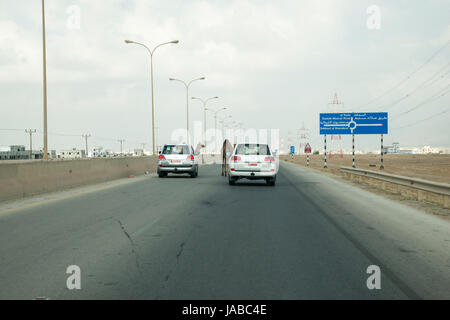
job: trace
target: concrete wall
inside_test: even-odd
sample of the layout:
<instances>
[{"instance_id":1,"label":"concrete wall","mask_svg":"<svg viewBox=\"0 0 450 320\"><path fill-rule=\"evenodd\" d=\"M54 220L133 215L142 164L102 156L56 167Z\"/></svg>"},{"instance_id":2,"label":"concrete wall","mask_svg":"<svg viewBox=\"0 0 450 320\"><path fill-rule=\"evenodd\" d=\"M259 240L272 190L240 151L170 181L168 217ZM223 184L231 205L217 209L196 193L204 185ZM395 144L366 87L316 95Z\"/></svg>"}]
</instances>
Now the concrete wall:
<instances>
[{"instance_id":1,"label":"concrete wall","mask_svg":"<svg viewBox=\"0 0 450 320\"><path fill-rule=\"evenodd\" d=\"M147 171L152 173L156 172L156 157L128 157L124 158L105 158L91 159L65 160L14 162L0 162L0 201L23 198L23 197L51 192L79 186L97 183L126 177L130 175L139 175L143 174Z\"/></svg>"}]
</instances>

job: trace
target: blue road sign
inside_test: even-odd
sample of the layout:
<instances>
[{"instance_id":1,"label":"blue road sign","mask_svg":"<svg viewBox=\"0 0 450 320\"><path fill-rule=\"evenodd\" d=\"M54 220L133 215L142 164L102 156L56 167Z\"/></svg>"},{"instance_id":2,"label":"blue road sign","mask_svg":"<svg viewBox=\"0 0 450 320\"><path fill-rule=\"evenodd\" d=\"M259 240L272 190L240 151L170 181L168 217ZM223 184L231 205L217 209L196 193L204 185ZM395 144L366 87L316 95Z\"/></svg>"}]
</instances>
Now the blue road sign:
<instances>
[{"instance_id":1,"label":"blue road sign","mask_svg":"<svg viewBox=\"0 0 450 320\"><path fill-rule=\"evenodd\" d=\"M290 153L291 155L295 154L295 146L290 146Z\"/></svg>"},{"instance_id":2,"label":"blue road sign","mask_svg":"<svg viewBox=\"0 0 450 320\"><path fill-rule=\"evenodd\" d=\"M329 134L341 135L352 134L388 134L388 112L380 112L378 113L320 113L320 135Z\"/></svg>"}]
</instances>

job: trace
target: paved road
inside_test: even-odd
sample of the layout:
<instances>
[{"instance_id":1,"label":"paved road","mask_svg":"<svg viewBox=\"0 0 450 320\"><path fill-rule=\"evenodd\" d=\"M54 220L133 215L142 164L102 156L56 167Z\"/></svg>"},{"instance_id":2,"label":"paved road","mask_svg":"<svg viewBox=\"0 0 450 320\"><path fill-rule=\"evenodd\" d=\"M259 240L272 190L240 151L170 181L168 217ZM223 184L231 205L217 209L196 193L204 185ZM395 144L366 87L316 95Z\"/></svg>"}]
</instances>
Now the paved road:
<instances>
[{"instance_id":1,"label":"paved road","mask_svg":"<svg viewBox=\"0 0 450 320\"><path fill-rule=\"evenodd\" d=\"M0 298L31 299L44 296L53 299L290 299L393 299L450 298L450 228L448 222L292 164L282 163L276 187L270 187L260 182L239 183L231 187L220 175L220 168L214 165L202 166L197 179L179 176L162 179L148 176L111 183L106 187L92 187L80 193L70 192L26 204L20 203L0 208ZM80 265L82 276L82 289L69 291L66 287L66 268L70 265ZM368 265L378 265L381 269L381 290L367 290Z\"/></svg>"}]
</instances>

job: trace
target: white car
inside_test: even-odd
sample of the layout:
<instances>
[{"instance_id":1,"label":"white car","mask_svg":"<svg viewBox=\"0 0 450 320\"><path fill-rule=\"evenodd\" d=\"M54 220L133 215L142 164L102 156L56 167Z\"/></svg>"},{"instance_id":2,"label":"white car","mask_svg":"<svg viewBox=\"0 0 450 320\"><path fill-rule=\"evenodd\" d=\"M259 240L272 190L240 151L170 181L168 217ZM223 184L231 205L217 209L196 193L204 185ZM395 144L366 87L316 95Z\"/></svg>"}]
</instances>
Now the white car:
<instances>
[{"instance_id":1,"label":"white car","mask_svg":"<svg viewBox=\"0 0 450 320\"><path fill-rule=\"evenodd\" d=\"M230 158L229 163L228 176L230 185L234 185L237 180L242 179L256 180L257 179L264 179L269 186L274 186L276 182L276 178L278 170L278 163L267 144L247 144L243 143L241 144L237 144Z\"/></svg>"},{"instance_id":2,"label":"white car","mask_svg":"<svg viewBox=\"0 0 450 320\"><path fill-rule=\"evenodd\" d=\"M159 178L166 177L170 173L178 174L187 173L191 175L194 178L198 176L198 154L196 154L191 146L186 144L170 145L166 144L163 148L159 155L158 160L158 164L157 171Z\"/></svg>"}]
</instances>

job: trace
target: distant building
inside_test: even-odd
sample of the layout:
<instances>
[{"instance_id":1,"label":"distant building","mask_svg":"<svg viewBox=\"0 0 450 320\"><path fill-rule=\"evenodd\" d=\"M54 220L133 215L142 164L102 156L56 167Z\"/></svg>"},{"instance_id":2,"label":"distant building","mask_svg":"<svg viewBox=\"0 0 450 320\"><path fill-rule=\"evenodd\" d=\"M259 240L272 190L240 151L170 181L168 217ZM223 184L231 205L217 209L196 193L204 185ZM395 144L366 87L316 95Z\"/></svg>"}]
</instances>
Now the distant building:
<instances>
[{"instance_id":1,"label":"distant building","mask_svg":"<svg viewBox=\"0 0 450 320\"><path fill-rule=\"evenodd\" d=\"M0 151L0 160L29 160L30 158L30 150L26 150L25 146L21 145L12 145L6 150ZM42 159L44 154L42 150L36 150L31 152L31 159ZM51 150L48 154L49 158L55 158L56 156L56 152L55 150Z\"/></svg>"},{"instance_id":2,"label":"distant building","mask_svg":"<svg viewBox=\"0 0 450 320\"><path fill-rule=\"evenodd\" d=\"M79 150L75 148L74 148L70 150L62 150L57 154L57 158L62 159L75 159L84 158L86 157L86 153L85 150Z\"/></svg>"},{"instance_id":3,"label":"distant building","mask_svg":"<svg viewBox=\"0 0 450 320\"><path fill-rule=\"evenodd\" d=\"M383 147L383 153L386 154L397 154L401 153L400 146L398 142L395 142L391 145L393 146L387 146Z\"/></svg>"}]
</instances>

